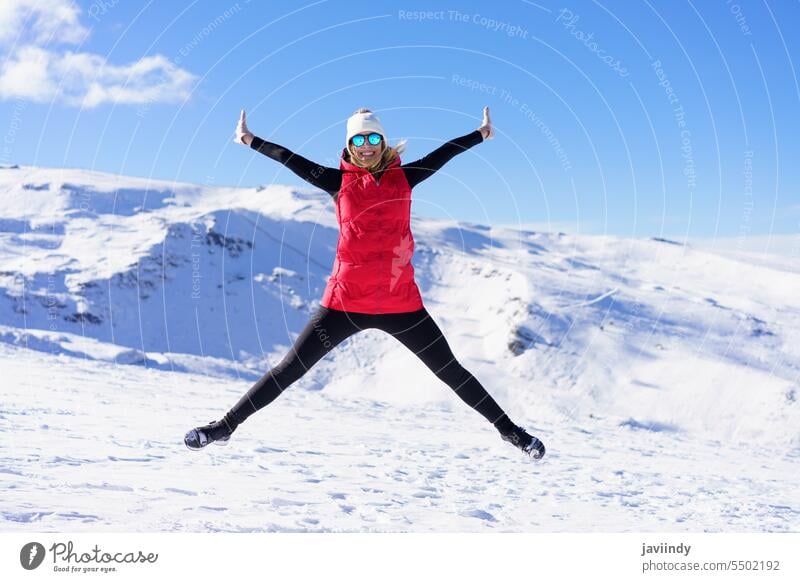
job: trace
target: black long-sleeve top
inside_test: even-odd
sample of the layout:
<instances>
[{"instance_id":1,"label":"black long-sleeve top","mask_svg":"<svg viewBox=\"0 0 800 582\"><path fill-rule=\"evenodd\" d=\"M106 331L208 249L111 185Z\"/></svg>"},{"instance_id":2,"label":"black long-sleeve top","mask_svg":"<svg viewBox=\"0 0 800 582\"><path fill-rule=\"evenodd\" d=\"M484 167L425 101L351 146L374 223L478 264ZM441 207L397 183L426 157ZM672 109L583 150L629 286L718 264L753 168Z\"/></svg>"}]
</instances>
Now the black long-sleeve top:
<instances>
[{"instance_id":1,"label":"black long-sleeve top","mask_svg":"<svg viewBox=\"0 0 800 582\"><path fill-rule=\"evenodd\" d=\"M254 136L249 147L283 164L297 175L314 186L326 192L335 198L341 188L342 178L342 171L337 168L328 167L317 164L301 156L282 146ZM477 129L467 134L449 141L422 158L413 162L401 165L411 189L433 174L456 155L483 141L482 133Z\"/></svg>"}]
</instances>

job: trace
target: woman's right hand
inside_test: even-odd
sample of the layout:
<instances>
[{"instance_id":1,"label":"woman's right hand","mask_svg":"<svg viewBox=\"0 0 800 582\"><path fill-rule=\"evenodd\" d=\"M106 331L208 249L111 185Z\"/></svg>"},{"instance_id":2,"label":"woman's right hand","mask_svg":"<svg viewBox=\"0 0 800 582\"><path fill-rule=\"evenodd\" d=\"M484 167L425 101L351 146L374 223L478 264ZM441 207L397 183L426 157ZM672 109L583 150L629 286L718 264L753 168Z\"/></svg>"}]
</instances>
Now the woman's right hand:
<instances>
[{"instance_id":1,"label":"woman's right hand","mask_svg":"<svg viewBox=\"0 0 800 582\"><path fill-rule=\"evenodd\" d=\"M254 136L249 130L246 124L245 110L241 110L240 117L236 127L234 142L250 146Z\"/></svg>"}]
</instances>

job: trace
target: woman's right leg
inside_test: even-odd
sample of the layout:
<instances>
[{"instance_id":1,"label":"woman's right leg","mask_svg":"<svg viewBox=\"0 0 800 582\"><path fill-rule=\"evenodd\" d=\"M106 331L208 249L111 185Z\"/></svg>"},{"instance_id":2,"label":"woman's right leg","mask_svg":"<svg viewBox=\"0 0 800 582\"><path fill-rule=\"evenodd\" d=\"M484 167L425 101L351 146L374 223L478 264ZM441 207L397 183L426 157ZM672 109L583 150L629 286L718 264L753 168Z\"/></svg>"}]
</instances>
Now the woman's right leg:
<instances>
[{"instance_id":1,"label":"woman's right leg","mask_svg":"<svg viewBox=\"0 0 800 582\"><path fill-rule=\"evenodd\" d=\"M289 386L301 377L318 361L344 340L362 329L358 321L353 318L353 314L320 306L297 338L292 348L282 361L270 370L249 389L224 417L231 431L255 412L271 403Z\"/></svg>"}]
</instances>

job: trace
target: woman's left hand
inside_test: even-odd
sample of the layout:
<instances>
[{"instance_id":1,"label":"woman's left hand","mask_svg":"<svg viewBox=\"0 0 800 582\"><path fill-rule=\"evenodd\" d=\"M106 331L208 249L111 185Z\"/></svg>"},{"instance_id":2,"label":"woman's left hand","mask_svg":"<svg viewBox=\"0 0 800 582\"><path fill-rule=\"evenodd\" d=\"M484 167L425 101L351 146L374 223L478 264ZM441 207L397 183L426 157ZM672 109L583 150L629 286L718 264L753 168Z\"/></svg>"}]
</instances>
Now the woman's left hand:
<instances>
[{"instance_id":1,"label":"woman's left hand","mask_svg":"<svg viewBox=\"0 0 800 582\"><path fill-rule=\"evenodd\" d=\"M484 141L488 139L494 139L494 130L493 130L489 114L489 107L485 106L483 110L483 120L482 125L478 128L483 136Z\"/></svg>"},{"instance_id":2,"label":"woman's left hand","mask_svg":"<svg viewBox=\"0 0 800 582\"><path fill-rule=\"evenodd\" d=\"M234 142L249 146L254 138L254 134L248 129L246 122L246 115L243 108L240 113L240 117L236 127L235 133Z\"/></svg>"}]
</instances>

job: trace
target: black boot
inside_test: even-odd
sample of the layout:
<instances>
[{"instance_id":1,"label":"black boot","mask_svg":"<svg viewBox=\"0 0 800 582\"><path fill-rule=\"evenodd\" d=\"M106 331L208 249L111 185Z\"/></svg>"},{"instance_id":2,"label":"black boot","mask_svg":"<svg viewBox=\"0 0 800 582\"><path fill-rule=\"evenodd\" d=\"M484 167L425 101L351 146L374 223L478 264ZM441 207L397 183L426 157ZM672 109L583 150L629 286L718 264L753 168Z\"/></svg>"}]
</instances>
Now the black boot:
<instances>
[{"instance_id":1,"label":"black boot","mask_svg":"<svg viewBox=\"0 0 800 582\"><path fill-rule=\"evenodd\" d=\"M502 435L502 439L510 443L528 455L534 460L539 460L545 455L545 448L543 443L537 438L528 434L523 428L516 426L509 432Z\"/></svg>"},{"instance_id":2,"label":"black boot","mask_svg":"<svg viewBox=\"0 0 800 582\"><path fill-rule=\"evenodd\" d=\"M184 438L184 442L187 447L192 450L199 450L212 442L219 445L227 445L233 431L224 418L222 420L216 421L212 421L208 424L203 426L194 428L187 432Z\"/></svg>"}]
</instances>

